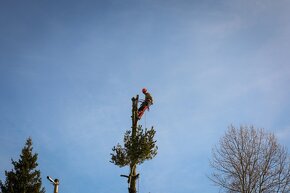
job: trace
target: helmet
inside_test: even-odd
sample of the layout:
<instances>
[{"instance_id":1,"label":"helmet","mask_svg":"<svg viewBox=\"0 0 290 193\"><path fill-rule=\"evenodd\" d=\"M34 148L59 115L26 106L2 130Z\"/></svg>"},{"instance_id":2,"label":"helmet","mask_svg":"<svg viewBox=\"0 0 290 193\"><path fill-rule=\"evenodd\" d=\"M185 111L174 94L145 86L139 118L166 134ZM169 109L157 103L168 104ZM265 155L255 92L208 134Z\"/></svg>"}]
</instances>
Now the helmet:
<instances>
[{"instance_id":1,"label":"helmet","mask_svg":"<svg viewBox=\"0 0 290 193\"><path fill-rule=\"evenodd\" d=\"M144 87L142 90L143 93L146 93L147 91L146 87L145 89Z\"/></svg>"}]
</instances>

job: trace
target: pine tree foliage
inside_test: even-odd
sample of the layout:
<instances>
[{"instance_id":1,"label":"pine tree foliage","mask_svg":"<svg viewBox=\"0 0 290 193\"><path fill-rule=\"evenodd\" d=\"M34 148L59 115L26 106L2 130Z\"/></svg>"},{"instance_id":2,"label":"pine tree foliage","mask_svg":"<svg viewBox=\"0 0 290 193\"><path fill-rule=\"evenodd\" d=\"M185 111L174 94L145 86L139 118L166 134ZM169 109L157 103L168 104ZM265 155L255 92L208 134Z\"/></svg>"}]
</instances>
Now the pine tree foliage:
<instances>
[{"instance_id":1,"label":"pine tree foliage","mask_svg":"<svg viewBox=\"0 0 290 193\"><path fill-rule=\"evenodd\" d=\"M131 130L126 131L125 135L124 136L124 147L119 144L118 144L112 148L113 153L111 153L111 162L120 167L122 167L130 165L140 164L144 162L145 160L149 160L155 157L156 156L158 147L156 145L156 141L154 140L154 136L156 132L153 128L149 129L149 130L145 128L145 130L139 125L136 130L136 135L134 138L131 134Z\"/></svg>"},{"instance_id":2,"label":"pine tree foliage","mask_svg":"<svg viewBox=\"0 0 290 193\"><path fill-rule=\"evenodd\" d=\"M139 118L138 115L138 107L139 97L138 95L132 98L132 117L131 115L132 121L132 130L126 130L124 137L124 146L118 144L112 148L113 153L111 153L111 162L120 167L129 166L130 170L129 175L122 175L120 176L128 178L127 183L128 181L128 193L137 193L136 184L137 186L137 179L139 178L139 174L137 172L137 165L142 163L146 160L149 160L156 156L158 147L156 146L156 142L154 138L156 131L152 128L148 130L147 128L143 129L141 125L137 126Z\"/></svg>"},{"instance_id":3,"label":"pine tree foliage","mask_svg":"<svg viewBox=\"0 0 290 193\"><path fill-rule=\"evenodd\" d=\"M45 193L45 189L42 186L42 181L40 175L40 171L36 169L38 165L37 161L38 155L37 153L33 154L32 139L28 138L20 156L20 158L17 162L12 159L12 164L15 168L10 171L9 172L5 171L6 180L3 184L0 180L0 185L1 193Z\"/></svg>"}]
</instances>

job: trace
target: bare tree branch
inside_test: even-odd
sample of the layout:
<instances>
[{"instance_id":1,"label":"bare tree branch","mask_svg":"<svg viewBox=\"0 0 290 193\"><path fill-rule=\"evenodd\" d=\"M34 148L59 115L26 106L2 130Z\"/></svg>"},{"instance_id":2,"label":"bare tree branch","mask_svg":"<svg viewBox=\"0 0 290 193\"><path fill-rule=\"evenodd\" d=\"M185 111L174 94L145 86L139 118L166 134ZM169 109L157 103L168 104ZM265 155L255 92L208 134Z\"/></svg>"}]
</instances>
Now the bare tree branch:
<instances>
[{"instance_id":1,"label":"bare tree branch","mask_svg":"<svg viewBox=\"0 0 290 193\"><path fill-rule=\"evenodd\" d=\"M263 129L256 129L253 127L241 127L237 129L231 125L223 138L221 138L218 145L213 148L212 153L212 159L210 162L211 167L213 168L213 172L209 178L218 186L220 186L225 192L234 193L232 192L251 193L285 193L290 192L290 159L285 148L278 144L277 140L273 134L266 133Z\"/></svg>"}]
</instances>

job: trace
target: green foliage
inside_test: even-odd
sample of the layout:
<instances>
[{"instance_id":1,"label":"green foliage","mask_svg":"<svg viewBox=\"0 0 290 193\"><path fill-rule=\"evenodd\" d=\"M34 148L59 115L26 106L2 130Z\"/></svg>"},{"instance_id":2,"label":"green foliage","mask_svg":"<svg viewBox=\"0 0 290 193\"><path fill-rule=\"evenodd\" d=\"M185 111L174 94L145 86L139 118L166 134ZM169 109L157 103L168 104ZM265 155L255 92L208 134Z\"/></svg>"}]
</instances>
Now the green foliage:
<instances>
[{"instance_id":1,"label":"green foliage","mask_svg":"<svg viewBox=\"0 0 290 193\"><path fill-rule=\"evenodd\" d=\"M28 138L20 156L20 158L17 162L12 159L12 164L15 168L10 171L9 172L5 171L6 180L4 184L0 181L0 189L2 193L44 193L45 189L42 187L42 183L39 170L35 170L38 165L37 160L38 154L33 154L32 151L33 150L32 146L32 142L31 138Z\"/></svg>"},{"instance_id":2,"label":"green foliage","mask_svg":"<svg viewBox=\"0 0 290 193\"><path fill-rule=\"evenodd\" d=\"M149 130L147 129L143 130L141 126L137 126L136 133L135 137L131 135L131 131L127 130L124 136L124 147L122 147L119 143L118 145L113 147L111 155L111 162L120 167L122 167L133 164L140 164L144 162L145 160L149 160L156 156L158 147L156 145L156 141L154 140L154 136L156 132L153 128L153 127Z\"/></svg>"}]
</instances>

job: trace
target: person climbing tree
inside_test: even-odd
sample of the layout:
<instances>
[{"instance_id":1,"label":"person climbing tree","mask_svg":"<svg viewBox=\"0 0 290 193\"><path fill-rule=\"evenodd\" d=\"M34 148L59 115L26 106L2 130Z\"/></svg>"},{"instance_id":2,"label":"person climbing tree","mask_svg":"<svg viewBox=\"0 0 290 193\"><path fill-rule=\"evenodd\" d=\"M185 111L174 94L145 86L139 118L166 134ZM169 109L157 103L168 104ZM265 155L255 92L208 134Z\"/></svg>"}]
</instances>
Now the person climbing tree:
<instances>
[{"instance_id":1,"label":"person climbing tree","mask_svg":"<svg viewBox=\"0 0 290 193\"><path fill-rule=\"evenodd\" d=\"M145 129L142 128L142 125L138 125L138 107L139 97L138 95L132 98L132 117L131 115L132 121L132 130L126 130L124 137L124 145L118 144L112 148L111 158L110 162L120 167L130 166L130 170L128 175L121 175L121 177L127 178L128 186L128 193L139 193L136 188L137 184L137 180L140 178L140 174L137 171L137 166L143 163L144 161L153 159L157 154L158 146L157 148L156 141L154 138L156 132L152 126L150 130L145 127Z\"/></svg>"},{"instance_id":2,"label":"person climbing tree","mask_svg":"<svg viewBox=\"0 0 290 193\"><path fill-rule=\"evenodd\" d=\"M140 106L138 110L138 119L141 119L142 116L147 109L149 110L149 108L153 103L153 99L151 95L147 90L146 88L143 88L142 91L145 96L145 98L141 105Z\"/></svg>"}]
</instances>

